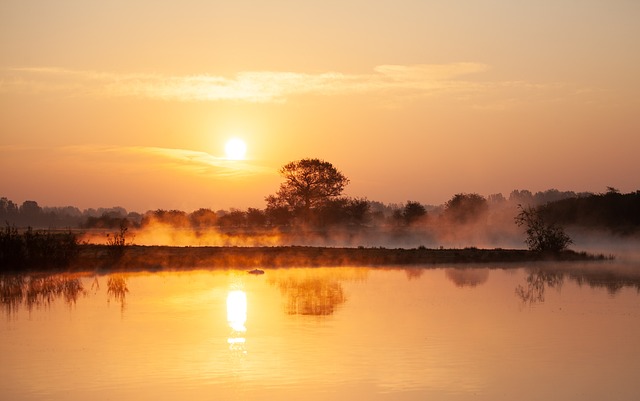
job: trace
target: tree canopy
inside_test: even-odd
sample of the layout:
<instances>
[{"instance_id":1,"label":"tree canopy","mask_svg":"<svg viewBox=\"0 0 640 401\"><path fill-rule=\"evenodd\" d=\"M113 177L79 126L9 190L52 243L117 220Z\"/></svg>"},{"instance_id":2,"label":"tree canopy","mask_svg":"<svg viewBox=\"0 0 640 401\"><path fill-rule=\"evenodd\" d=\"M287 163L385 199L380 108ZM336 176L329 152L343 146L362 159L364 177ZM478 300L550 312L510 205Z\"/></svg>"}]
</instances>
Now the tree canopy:
<instances>
[{"instance_id":1,"label":"tree canopy","mask_svg":"<svg viewBox=\"0 0 640 401\"><path fill-rule=\"evenodd\" d=\"M461 223L468 223L476 220L488 211L488 205L486 199L478 194L473 193L469 194L455 194L450 200L445 203L445 207L444 214L454 222Z\"/></svg>"},{"instance_id":2,"label":"tree canopy","mask_svg":"<svg viewBox=\"0 0 640 401\"><path fill-rule=\"evenodd\" d=\"M307 158L285 164L279 172L286 179L280 186L276 194L266 197L267 208L274 209L285 207L294 212L300 213L303 217L308 218L310 210L324 205L329 201L338 197L342 194L345 186L349 183L349 179L329 162L315 158Z\"/></svg>"}]
</instances>

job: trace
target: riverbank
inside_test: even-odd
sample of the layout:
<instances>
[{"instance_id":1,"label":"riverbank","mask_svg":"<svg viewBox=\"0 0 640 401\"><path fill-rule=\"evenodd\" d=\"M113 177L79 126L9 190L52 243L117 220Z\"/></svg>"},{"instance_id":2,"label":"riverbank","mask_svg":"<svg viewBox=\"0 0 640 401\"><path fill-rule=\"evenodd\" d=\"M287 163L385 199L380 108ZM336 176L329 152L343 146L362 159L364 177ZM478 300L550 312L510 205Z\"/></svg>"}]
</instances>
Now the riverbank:
<instances>
[{"instance_id":1,"label":"riverbank","mask_svg":"<svg viewBox=\"0 0 640 401\"><path fill-rule=\"evenodd\" d=\"M199 268L248 268L307 267L330 266L394 266L471 263L511 263L541 261L583 261L604 259L603 255L594 255L569 250L557 253L545 253L514 249L481 249L475 248L453 249L439 249L417 248L412 249L313 247L294 246L276 247L180 247L158 246L127 246L119 249L103 245L82 245L78 255L68 268L73 271L104 269L128 271Z\"/></svg>"}]
</instances>

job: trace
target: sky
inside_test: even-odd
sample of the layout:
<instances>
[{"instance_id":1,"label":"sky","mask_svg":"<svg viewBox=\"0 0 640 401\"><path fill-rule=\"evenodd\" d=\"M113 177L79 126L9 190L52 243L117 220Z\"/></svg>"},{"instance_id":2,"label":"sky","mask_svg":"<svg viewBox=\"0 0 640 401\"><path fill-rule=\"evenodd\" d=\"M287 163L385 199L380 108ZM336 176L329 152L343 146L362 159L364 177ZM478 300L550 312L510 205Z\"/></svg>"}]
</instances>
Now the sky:
<instances>
[{"instance_id":1,"label":"sky","mask_svg":"<svg viewBox=\"0 0 640 401\"><path fill-rule=\"evenodd\" d=\"M42 206L121 207L140 212L161 208L186 210L265 207L265 196L275 193L283 180L277 170L288 162L310 157L329 161L350 179L344 195L389 203L403 203L409 200L437 206L457 193L508 194L515 189L605 192L608 185L624 192L640 190L640 73L640 2L633 0L465 0L220 1L216 0L60 1L2 0L0 8L0 194L18 203L34 199ZM224 144L232 137L243 139L247 147L245 160L227 160Z\"/></svg>"}]
</instances>

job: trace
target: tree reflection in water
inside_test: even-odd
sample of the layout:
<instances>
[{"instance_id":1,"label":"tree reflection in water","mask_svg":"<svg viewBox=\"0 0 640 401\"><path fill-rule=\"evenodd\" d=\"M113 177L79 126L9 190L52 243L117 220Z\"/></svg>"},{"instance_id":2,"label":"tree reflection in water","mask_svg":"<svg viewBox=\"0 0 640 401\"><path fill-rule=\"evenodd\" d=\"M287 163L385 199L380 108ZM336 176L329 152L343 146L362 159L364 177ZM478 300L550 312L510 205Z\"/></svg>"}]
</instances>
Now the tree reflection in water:
<instances>
[{"instance_id":1,"label":"tree reflection in water","mask_svg":"<svg viewBox=\"0 0 640 401\"><path fill-rule=\"evenodd\" d=\"M546 287L555 288L559 291L561 288L564 280L564 276L561 272L555 271L549 271L538 268L529 271L526 280L526 285L518 285L515 290L516 295L525 303L532 304L545 301L545 295Z\"/></svg>"},{"instance_id":2,"label":"tree reflection in water","mask_svg":"<svg viewBox=\"0 0 640 401\"><path fill-rule=\"evenodd\" d=\"M488 280L489 274L489 268L450 268L445 271L446 277L454 283L458 287L475 287L484 283Z\"/></svg>"},{"instance_id":3,"label":"tree reflection in water","mask_svg":"<svg viewBox=\"0 0 640 401\"><path fill-rule=\"evenodd\" d=\"M108 302L110 302L112 298L116 301L120 303L121 311L124 311L126 303L126 295L129 291L127 285L126 276L119 274L115 275L110 275L107 281L107 286Z\"/></svg>"},{"instance_id":4,"label":"tree reflection in water","mask_svg":"<svg viewBox=\"0 0 640 401\"><path fill-rule=\"evenodd\" d=\"M544 302L547 288L561 289L565 279L575 282L579 286L587 285L591 288L605 288L610 295L614 296L624 288L634 288L640 293L640 270L636 265L629 266L615 263L603 264L595 263L575 265L568 264L556 265L542 265L528 270L525 284L516 286L515 293L523 303L531 304Z\"/></svg>"},{"instance_id":5,"label":"tree reflection in water","mask_svg":"<svg viewBox=\"0 0 640 401\"><path fill-rule=\"evenodd\" d=\"M280 274L274 279L270 279L271 284L276 285L284 297L284 306L286 314L295 315L306 315L325 316L333 314L339 306L346 302L346 297L342 286L335 274L329 275L325 272L315 272L308 274L292 270L287 274ZM349 269L345 269L341 271L334 271L342 278L352 279L359 277L366 277L366 269L361 269L359 273L354 274L357 270Z\"/></svg>"},{"instance_id":6,"label":"tree reflection in water","mask_svg":"<svg viewBox=\"0 0 640 401\"><path fill-rule=\"evenodd\" d=\"M308 277L302 279L290 278L278 282L278 286L286 299L285 307L286 313L294 315L313 315L320 316L333 314L338 306L344 303L346 300L342 286L339 282L326 278L316 277Z\"/></svg>"},{"instance_id":7,"label":"tree reflection in water","mask_svg":"<svg viewBox=\"0 0 640 401\"><path fill-rule=\"evenodd\" d=\"M411 268L407 268L403 269L406 275L408 280L411 280L418 279L422 276L424 272L424 268L418 267L409 267Z\"/></svg>"},{"instance_id":8,"label":"tree reflection in water","mask_svg":"<svg viewBox=\"0 0 640 401\"><path fill-rule=\"evenodd\" d=\"M9 315L16 312L20 305L24 304L30 312L34 307L38 308L44 306L48 306L57 298L62 297L69 306L74 305L79 297L87 294L79 278L65 274L57 274L53 275L12 275L0 276L0 299L8 316Z\"/></svg>"}]
</instances>

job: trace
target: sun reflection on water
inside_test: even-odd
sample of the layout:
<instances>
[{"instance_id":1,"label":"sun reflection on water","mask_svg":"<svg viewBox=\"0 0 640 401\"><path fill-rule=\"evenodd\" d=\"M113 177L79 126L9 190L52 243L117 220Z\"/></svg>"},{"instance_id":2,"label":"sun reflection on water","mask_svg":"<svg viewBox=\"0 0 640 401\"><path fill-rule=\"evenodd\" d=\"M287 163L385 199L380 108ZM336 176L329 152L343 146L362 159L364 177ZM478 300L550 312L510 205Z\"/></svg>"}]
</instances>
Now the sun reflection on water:
<instances>
[{"instance_id":1,"label":"sun reflection on water","mask_svg":"<svg viewBox=\"0 0 640 401\"><path fill-rule=\"evenodd\" d=\"M228 339L228 343L231 345L244 344L246 340L244 335L246 331L245 325L247 318L247 303L246 292L241 290L234 290L229 292L227 299L227 321L232 330Z\"/></svg>"}]
</instances>

